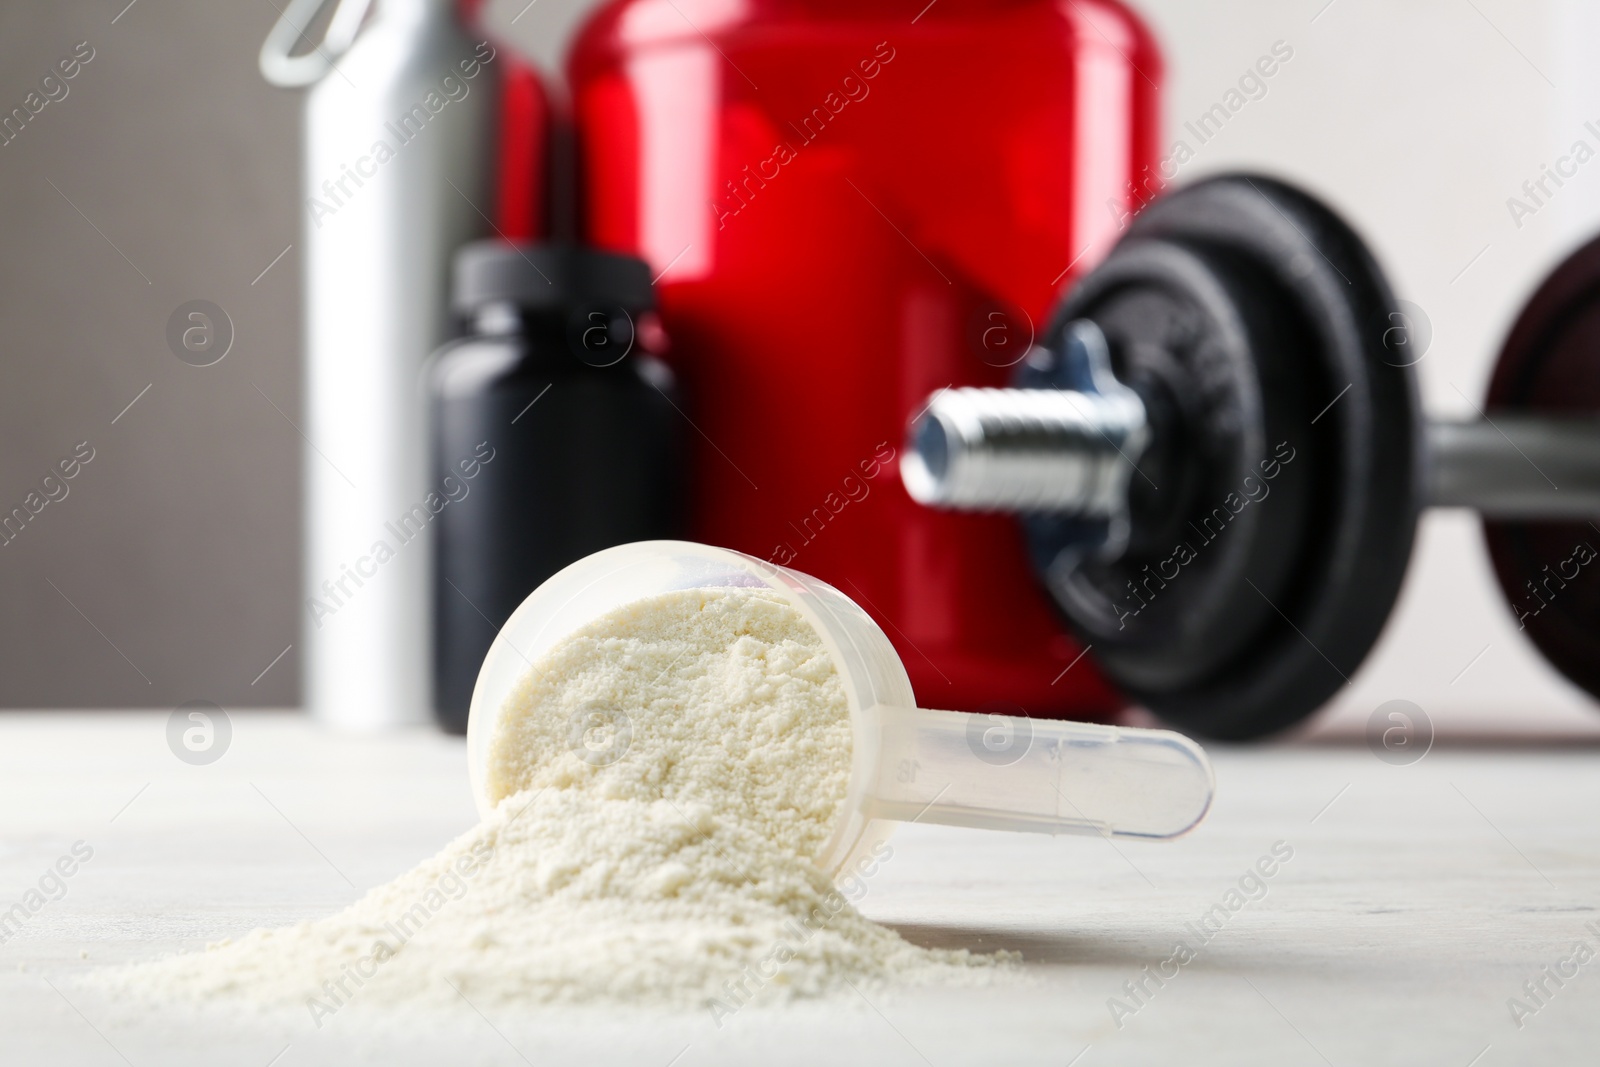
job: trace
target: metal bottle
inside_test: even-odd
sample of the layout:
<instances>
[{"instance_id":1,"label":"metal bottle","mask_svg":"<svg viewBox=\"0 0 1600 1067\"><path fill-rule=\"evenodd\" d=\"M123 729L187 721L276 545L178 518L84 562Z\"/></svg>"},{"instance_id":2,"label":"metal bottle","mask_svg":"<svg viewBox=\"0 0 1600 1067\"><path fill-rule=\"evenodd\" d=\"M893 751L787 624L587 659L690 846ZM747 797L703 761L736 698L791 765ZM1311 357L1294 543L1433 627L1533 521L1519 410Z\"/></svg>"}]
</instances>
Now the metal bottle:
<instances>
[{"instance_id":1,"label":"metal bottle","mask_svg":"<svg viewBox=\"0 0 1600 1067\"><path fill-rule=\"evenodd\" d=\"M454 249L488 231L491 138L496 105L495 49L469 35L452 0L338 0L322 41L297 55L324 0L293 0L265 42L259 59L266 80L283 87L306 86L303 164L305 346L304 453L304 700L309 713L330 726L358 730L425 722L430 718L429 526L438 494L427 485L427 432L420 374L424 360L449 334L448 269Z\"/></svg>"}]
</instances>

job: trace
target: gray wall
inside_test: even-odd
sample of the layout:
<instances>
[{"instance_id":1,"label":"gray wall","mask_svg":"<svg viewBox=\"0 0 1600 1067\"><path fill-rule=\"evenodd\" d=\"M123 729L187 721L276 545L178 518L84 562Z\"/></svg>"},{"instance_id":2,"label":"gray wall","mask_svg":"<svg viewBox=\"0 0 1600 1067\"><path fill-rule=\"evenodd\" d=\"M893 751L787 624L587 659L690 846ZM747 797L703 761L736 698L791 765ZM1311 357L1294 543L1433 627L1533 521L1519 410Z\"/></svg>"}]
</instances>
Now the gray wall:
<instances>
[{"instance_id":1,"label":"gray wall","mask_svg":"<svg viewBox=\"0 0 1600 1067\"><path fill-rule=\"evenodd\" d=\"M256 50L277 12L273 0L218 4L187 0L80 0L0 6L0 110L18 106L44 73L86 39L96 56L0 155L0 435L0 511L19 505L53 465L86 440L96 456L0 555L0 705L174 705L188 699L285 706L297 701L299 662L294 649L253 686L251 682L298 634L299 435L288 419L299 414L297 249L255 279L297 235L297 95L267 88L254 70ZM1371 240L1403 295L1424 306L1435 324L1434 349L1419 369L1430 408L1459 415L1481 393L1496 345L1527 291L1558 256L1600 225L1600 168L1587 169L1522 229L1511 225L1503 201L1576 138L1585 118L1600 118L1599 76L1587 53L1600 28L1584 0L1334 0L1141 0L1169 55L1169 141L1279 38L1293 44L1296 59L1185 168L1184 178L1248 164L1306 183L1333 200ZM1447 514L1427 521L1412 582L1386 641L1326 721L1354 724L1385 698L1416 699L1438 718L1502 716L1508 702L1536 708L1551 723L1593 722L1588 701L1547 671L1517 635L1493 589L1472 522ZM191 368L171 355L163 335L169 314L190 299L212 300L230 314L238 336L228 357L211 368ZM496 0L490 23L551 66L587 0ZM1451 679L1481 649L1488 649L1462 684Z\"/></svg>"},{"instance_id":2,"label":"gray wall","mask_svg":"<svg viewBox=\"0 0 1600 1067\"><path fill-rule=\"evenodd\" d=\"M188 699L286 704L297 700L298 675L291 654L253 688L249 683L295 635L298 436L267 400L293 414L298 404L296 262L292 253L252 286L253 279L295 238L295 101L262 85L251 58L273 15L271 6L141 0L114 22L121 3L7 4L0 19L0 108L17 107L57 61L86 40L95 56L0 154L0 333L6 348L0 376L0 509L20 505L54 464L86 440L95 456L0 554L0 702L10 705L173 705ZM203 370L179 362L164 342L166 318L179 304L198 297L216 302L230 314L238 337L226 360Z\"/></svg>"}]
</instances>

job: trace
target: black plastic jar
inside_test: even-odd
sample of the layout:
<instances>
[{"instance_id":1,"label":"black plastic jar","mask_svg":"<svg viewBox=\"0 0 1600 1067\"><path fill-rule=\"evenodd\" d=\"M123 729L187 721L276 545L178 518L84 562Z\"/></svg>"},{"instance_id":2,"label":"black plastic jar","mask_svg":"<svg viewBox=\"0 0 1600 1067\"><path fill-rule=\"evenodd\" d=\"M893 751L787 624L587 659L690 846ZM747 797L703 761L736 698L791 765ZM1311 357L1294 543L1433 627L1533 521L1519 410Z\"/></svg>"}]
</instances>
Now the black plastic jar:
<instances>
[{"instance_id":1,"label":"black plastic jar","mask_svg":"<svg viewBox=\"0 0 1600 1067\"><path fill-rule=\"evenodd\" d=\"M478 669L496 633L526 596L549 576L583 556L615 544L677 536L681 494L681 426L671 373L655 354L662 347L648 266L635 259L567 246L529 246L496 241L471 244L457 254L453 301L469 332L435 353L426 372L432 431L433 488L444 502L435 518L434 626L436 715L447 732L464 733Z\"/></svg>"}]
</instances>

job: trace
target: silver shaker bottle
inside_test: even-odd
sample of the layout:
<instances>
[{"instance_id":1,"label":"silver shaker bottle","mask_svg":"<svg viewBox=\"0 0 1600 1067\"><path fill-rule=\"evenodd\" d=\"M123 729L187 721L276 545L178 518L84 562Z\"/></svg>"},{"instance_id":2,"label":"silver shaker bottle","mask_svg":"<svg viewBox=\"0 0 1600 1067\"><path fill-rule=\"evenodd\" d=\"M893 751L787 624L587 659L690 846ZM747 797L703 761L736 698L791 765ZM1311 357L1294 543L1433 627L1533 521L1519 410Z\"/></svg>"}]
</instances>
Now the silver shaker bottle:
<instances>
[{"instance_id":1,"label":"silver shaker bottle","mask_svg":"<svg viewBox=\"0 0 1600 1067\"><path fill-rule=\"evenodd\" d=\"M425 357L449 335L448 270L455 249L486 233L497 81L494 48L470 36L451 0L338 0L321 41L309 47L306 31L328 0L290 0L261 50L261 73L278 87L307 87L303 133L304 399L304 701L313 718L332 727L363 731L431 720L430 523L444 494L428 482L428 438L420 373Z\"/></svg>"}]
</instances>

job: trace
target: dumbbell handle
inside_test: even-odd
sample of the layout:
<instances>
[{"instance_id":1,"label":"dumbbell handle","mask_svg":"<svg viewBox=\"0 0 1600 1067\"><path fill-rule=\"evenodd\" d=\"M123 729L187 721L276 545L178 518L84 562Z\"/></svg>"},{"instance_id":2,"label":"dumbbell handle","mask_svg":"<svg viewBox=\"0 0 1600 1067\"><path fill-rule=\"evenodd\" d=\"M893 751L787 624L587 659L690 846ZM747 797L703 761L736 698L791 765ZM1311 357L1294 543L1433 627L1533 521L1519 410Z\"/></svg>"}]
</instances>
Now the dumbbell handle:
<instances>
[{"instance_id":1,"label":"dumbbell handle","mask_svg":"<svg viewBox=\"0 0 1600 1067\"><path fill-rule=\"evenodd\" d=\"M1058 512L1105 519L1126 508L1127 481L1147 441L1144 406L1133 392L1124 389L1109 395L1066 389L956 388L935 393L909 429L909 445L901 466L902 479L913 500L946 510Z\"/></svg>"},{"instance_id":2,"label":"dumbbell handle","mask_svg":"<svg viewBox=\"0 0 1600 1067\"><path fill-rule=\"evenodd\" d=\"M1125 509L1128 475L1137 466L1146 440L1143 405L1130 393L1109 396L1068 390L960 388L937 393L909 429L909 448L901 472L913 499L936 508L975 511L1041 511L1104 518ZM1427 505L1472 508L1491 518L1600 519L1600 418L1504 414L1467 422L1431 422L1427 427L1429 470Z\"/></svg>"},{"instance_id":3,"label":"dumbbell handle","mask_svg":"<svg viewBox=\"0 0 1600 1067\"><path fill-rule=\"evenodd\" d=\"M1426 427L1430 466L1427 503L1432 506L1472 508L1491 518L1587 519L1600 517L1600 418L1497 413L1479 421L1433 422Z\"/></svg>"}]
</instances>

